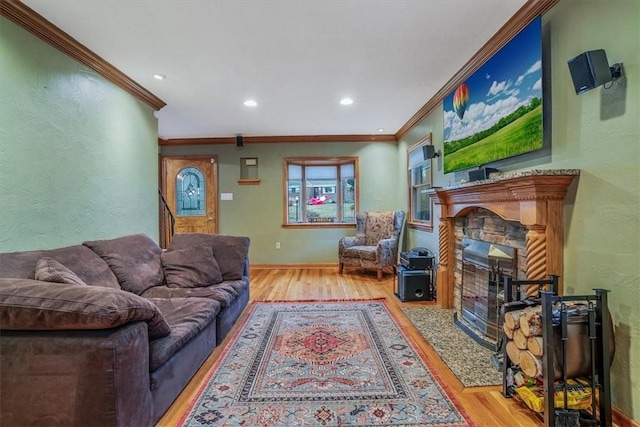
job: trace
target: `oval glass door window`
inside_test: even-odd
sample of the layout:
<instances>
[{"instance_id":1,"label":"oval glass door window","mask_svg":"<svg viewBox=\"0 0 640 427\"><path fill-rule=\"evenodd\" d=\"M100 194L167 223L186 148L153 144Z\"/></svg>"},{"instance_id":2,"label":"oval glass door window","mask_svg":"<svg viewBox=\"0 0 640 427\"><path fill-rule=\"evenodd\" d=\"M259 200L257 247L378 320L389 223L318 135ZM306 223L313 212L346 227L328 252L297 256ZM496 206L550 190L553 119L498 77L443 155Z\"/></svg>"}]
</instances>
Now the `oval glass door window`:
<instances>
[{"instance_id":1,"label":"oval glass door window","mask_svg":"<svg viewBox=\"0 0 640 427\"><path fill-rule=\"evenodd\" d=\"M182 216L198 216L205 215L206 198L205 185L205 181L203 173L198 168L189 167L181 170L176 177L176 214Z\"/></svg>"}]
</instances>

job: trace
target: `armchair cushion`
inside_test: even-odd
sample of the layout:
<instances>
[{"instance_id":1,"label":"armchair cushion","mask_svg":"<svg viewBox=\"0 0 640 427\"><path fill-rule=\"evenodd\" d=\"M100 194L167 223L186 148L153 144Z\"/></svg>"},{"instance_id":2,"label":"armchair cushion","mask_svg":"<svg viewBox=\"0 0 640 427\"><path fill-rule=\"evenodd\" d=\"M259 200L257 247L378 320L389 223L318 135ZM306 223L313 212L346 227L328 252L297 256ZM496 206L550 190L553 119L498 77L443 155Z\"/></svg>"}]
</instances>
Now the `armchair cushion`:
<instances>
[{"instance_id":1,"label":"armchair cushion","mask_svg":"<svg viewBox=\"0 0 640 427\"><path fill-rule=\"evenodd\" d=\"M368 212L366 217L365 230L365 245L370 246L376 246L380 240L390 238L394 236L394 230L395 222L394 220L395 212L391 211L389 212Z\"/></svg>"}]
</instances>

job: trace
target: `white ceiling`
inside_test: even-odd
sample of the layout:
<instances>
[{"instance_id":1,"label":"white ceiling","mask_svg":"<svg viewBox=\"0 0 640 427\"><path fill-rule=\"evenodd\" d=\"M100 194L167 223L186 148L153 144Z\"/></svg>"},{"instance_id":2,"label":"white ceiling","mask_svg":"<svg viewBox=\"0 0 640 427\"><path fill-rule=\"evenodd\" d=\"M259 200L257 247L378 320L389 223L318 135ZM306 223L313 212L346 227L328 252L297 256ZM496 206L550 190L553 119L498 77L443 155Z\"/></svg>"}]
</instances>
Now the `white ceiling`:
<instances>
[{"instance_id":1,"label":"white ceiling","mask_svg":"<svg viewBox=\"0 0 640 427\"><path fill-rule=\"evenodd\" d=\"M154 0L22 0L27 5L168 104L159 113L159 137L164 138L246 136L375 134L383 127L383 134L394 134L443 86L526 1L520 0ZM339 99L350 96L355 102L349 106L340 105ZM258 106L250 109L242 104L247 99L257 100ZM166 74L167 80L157 81L152 77L156 73Z\"/></svg>"}]
</instances>

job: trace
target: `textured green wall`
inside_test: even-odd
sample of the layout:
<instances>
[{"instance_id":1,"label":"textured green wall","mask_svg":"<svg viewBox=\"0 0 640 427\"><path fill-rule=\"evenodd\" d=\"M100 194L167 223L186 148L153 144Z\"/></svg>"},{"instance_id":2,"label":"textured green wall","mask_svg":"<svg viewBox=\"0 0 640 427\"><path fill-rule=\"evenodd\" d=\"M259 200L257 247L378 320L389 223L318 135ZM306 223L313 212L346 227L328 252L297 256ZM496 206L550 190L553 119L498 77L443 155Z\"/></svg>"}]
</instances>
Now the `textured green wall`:
<instances>
[{"instance_id":1,"label":"textured green wall","mask_svg":"<svg viewBox=\"0 0 640 427\"><path fill-rule=\"evenodd\" d=\"M4 18L0 18L0 120L0 251L28 250L76 244L89 239L117 237L125 234L142 232L158 240L157 154L157 123L151 108L90 70Z\"/></svg>"},{"instance_id":2,"label":"textured green wall","mask_svg":"<svg viewBox=\"0 0 640 427\"><path fill-rule=\"evenodd\" d=\"M565 205L565 252L564 284L566 294L592 294L594 288L611 289L609 300L616 333L616 352L612 370L613 405L636 420L640 420L640 25L640 3L636 0L591 1L583 0L562 0L543 17L543 30L547 39L545 58L545 79L550 85L550 95L544 100L551 103L551 156L543 156L518 163L498 166L500 170L576 168L582 170L578 182L571 186ZM606 49L609 64L623 62L625 78L607 89L600 87L580 95L575 94L566 61L586 50ZM399 145L405 148L431 130L436 147L442 147L442 112L439 108L423 120ZM426 246L437 252L438 246L437 227L434 233L408 231L408 246ZM434 176L435 186L446 186L466 175L443 174L440 163Z\"/></svg>"},{"instance_id":3,"label":"textured green wall","mask_svg":"<svg viewBox=\"0 0 640 427\"><path fill-rule=\"evenodd\" d=\"M162 155L217 155L219 166L219 193L233 193L234 201L218 201L219 213L219 230L220 234L245 235L251 238L250 258L252 264L304 264L337 263L337 242L341 236L355 234L355 229L336 228L332 229L301 229L283 228L283 158L291 157L359 156L360 174L360 210L395 210L404 208L398 190L398 177L399 154L396 143L333 143L246 144L241 148L231 145L195 146L178 147L162 146ZM236 182L240 177L240 157L257 157L259 165L258 175L261 180L259 185L240 185ZM281 242L281 249L275 249L275 242Z\"/></svg>"}]
</instances>

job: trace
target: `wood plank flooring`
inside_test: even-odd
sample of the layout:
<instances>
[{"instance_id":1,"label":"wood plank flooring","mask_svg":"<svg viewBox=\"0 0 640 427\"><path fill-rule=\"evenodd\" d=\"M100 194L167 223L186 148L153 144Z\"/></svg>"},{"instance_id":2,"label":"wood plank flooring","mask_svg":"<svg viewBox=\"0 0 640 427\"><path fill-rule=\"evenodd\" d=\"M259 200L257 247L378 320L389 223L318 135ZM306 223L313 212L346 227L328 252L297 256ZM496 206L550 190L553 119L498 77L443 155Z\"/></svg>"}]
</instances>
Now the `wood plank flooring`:
<instances>
[{"instance_id":1,"label":"wood plank flooring","mask_svg":"<svg viewBox=\"0 0 640 427\"><path fill-rule=\"evenodd\" d=\"M447 385L452 395L464 408L467 413L479 426L488 427L543 426L542 422L531 412L511 399L506 399L501 395L501 386L464 388L436 353L413 326L401 309L402 305L425 304L434 304L430 302L409 302L401 303L394 294L394 281L391 272L386 273L382 281L377 280L375 271L367 271L355 268L345 268L344 275L339 275L336 268L315 269L251 269L251 301L324 300L386 298L391 311L400 324L430 360L442 381ZM204 381L206 374L234 333L235 327L221 345L217 347L188 385L157 425L163 427L177 425L180 418ZM242 322L238 321L236 327Z\"/></svg>"}]
</instances>

